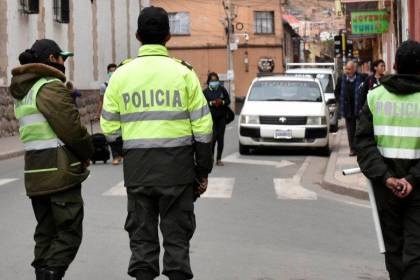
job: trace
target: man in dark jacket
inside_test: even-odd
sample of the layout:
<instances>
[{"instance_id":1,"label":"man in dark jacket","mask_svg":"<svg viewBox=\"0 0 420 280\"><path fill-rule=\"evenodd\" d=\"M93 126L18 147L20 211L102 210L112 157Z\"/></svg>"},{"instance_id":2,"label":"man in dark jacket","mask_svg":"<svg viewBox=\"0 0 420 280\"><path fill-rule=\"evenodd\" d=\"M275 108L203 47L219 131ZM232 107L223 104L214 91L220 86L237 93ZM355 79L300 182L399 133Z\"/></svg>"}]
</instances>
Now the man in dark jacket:
<instances>
[{"instance_id":1,"label":"man in dark jacket","mask_svg":"<svg viewBox=\"0 0 420 280\"><path fill-rule=\"evenodd\" d=\"M363 104L361 104L360 99L360 89L366 77L367 76L357 73L356 65L353 61L349 61L345 67L345 73L338 78L337 85L335 91L335 95L336 99L339 103L341 116L345 118L347 131L348 139L350 150L350 157L355 155L354 141L354 137L356 126L356 121Z\"/></svg>"},{"instance_id":2,"label":"man in dark jacket","mask_svg":"<svg viewBox=\"0 0 420 280\"><path fill-rule=\"evenodd\" d=\"M32 264L35 270L37 280L60 280L76 255L82 239L83 203L81 192L81 184L87 177L89 172L86 168L89 164L89 158L93 151L90 136L80 122L79 113L73 101L71 93L64 84L66 79L64 61L71 53L63 52L55 42L51 40L44 39L36 41L32 48L22 53L19 58L22 65L12 70L13 77L9 91L16 100L15 113L20 125L20 137L25 147L25 185L27 194L31 199L37 224L34 236L35 242L35 258Z\"/></svg>"},{"instance_id":3,"label":"man in dark jacket","mask_svg":"<svg viewBox=\"0 0 420 280\"><path fill-rule=\"evenodd\" d=\"M386 266L391 280L417 280L420 276L420 189L420 127L420 42L408 41L403 43L397 52L395 68L398 74L385 77L381 79L381 85L370 92L358 122L355 141L359 166L364 174L371 180L376 197L386 250L385 257Z\"/></svg>"}]
</instances>

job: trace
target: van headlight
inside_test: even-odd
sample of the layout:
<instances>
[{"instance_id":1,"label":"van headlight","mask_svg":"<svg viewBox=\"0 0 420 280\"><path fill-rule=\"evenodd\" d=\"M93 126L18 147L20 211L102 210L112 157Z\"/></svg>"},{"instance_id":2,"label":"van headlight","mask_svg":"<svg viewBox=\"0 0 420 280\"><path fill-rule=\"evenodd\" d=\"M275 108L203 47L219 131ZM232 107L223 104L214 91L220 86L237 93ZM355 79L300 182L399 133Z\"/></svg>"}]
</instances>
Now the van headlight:
<instances>
[{"instance_id":1,"label":"van headlight","mask_svg":"<svg viewBox=\"0 0 420 280\"><path fill-rule=\"evenodd\" d=\"M325 125L326 123L326 117L307 117L307 125Z\"/></svg>"},{"instance_id":2,"label":"van headlight","mask_svg":"<svg viewBox=\"0 0 420 280\"><path fill-rule=\"evenodd\" d=\"M242 115L241 118L241 124L257 124L261 123L259 121L259 116L253 115Z\"/></svg>"}]
</instances>

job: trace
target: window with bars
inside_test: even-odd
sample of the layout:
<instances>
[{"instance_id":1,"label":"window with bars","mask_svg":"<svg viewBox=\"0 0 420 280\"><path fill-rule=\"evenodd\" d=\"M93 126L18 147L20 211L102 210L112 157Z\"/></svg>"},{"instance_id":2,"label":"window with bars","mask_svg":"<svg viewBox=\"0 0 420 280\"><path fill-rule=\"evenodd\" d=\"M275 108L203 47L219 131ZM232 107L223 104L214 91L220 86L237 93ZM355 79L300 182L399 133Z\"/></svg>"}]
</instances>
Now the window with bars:
<instances>
[{"instance_id":1,"label":"window with bars","mask_svg":"<svg viewBox=\"0 0 420 280\"><path fill-rule=\"evenodd\" d=\"M22 13L31 14L38 14L39 12L39 0L20 0L21 10L24 12Z\"/></svg>"},{"instance_id":2,"label":"window with bars","mask_svg":"<svg viewBox=\"0 0 420 280\"><path fill-rule=\"evenodd\" d=\"M69 0L54 0L53 4L54 14L54 20L60 23L69 23L70 15L70 9Z\"/></svg>"},{"instance_id":3,"label":"window with bars","mask_svg":"<svg viewBox=\"0 0 420 280\"><path fill-rule=\"evenodd\" d=\"M178 12L176 13L169 13L169 15L170 31L172 35L190 35L190 14L187 12Z\"/></svg>"},{"instance_id":4,"label":"window with bars","mask_svg":"<svg viewBox=\"0 0 420 280\"><path fill-rule=\"evenodd\" d=\"M275 33L274 26L274 11L258 11L254 12L254 32L257 34L273 34Z\"/></svg>"}]
</instances>

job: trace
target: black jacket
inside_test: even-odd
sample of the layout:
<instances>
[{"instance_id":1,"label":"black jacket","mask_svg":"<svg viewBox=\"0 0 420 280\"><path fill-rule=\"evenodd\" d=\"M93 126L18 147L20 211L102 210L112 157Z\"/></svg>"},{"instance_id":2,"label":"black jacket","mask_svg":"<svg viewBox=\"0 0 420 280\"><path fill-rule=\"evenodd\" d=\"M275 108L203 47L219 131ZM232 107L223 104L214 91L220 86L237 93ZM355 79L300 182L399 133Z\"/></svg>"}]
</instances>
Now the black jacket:
<instances>
[{"instance_id":1,"label":"black jacket","mask_svg":"<svg viewBox=\"0 0 420 280\"><path fill-rule=\"evenodd\" d=\"M361 95L360 102L362 106L366 103L368 92L369 94L369 91L376 87L380 85L380 81L374 76L376 75L369 75L363 84L361 88L360 95Z\"/></svg>"},{"instance_id":2,"label":"black jacket","mask_svg":"<svg viewBox=\"0 0 420 280\"><path fill-rule=\"evenodd\" d=\"M204 89L204 94L207 100L212 116L213 119L221 118L222 117L226 117L226 109L230 104L230 99L228 91L223 86L219 86L216 90L212 90L209 88ZM221 99L223 102L223 104L217 107L212 104L211 102L216 100L217 99Z\"/></svg>"},{"instance_id":3,"label":"black jacket","mask_svg":"<svg viewBox=\"0 0 420 280\"><path fill-rule=\"evenodd\" d=\"M390 159L382 157L377 147L374 136L373 119L371 112L366 102L363 108L362 113L357 123L355 142L358 163L364 175L370 179L374 185L384 185L385 181L390 177L405 178L415 187L420 186L420 160ZM408 75L391 75L381 79L382 84L380 87L384 86L389 92L399 95L406 95L420 92L420 76Z\"/></svg>"},{"instance_id":4,"label":"black jacket","mask_svg":"<svg viewBox=\"0 0 420 280\"><path fill-rule=\"evenodd\" d=\"M360 94L361 85L363 84L367 76L366 74L356 73L355 76L359 81L359 83L356 81L352 83L348 82L349 81L344 81L345 88L343 90L344 96L342 96L342 90L343 78L347 78L345 75L341 75L337 80L335 91L334 90L335 97L340 107L340 112L341 116L347 118L358 117L360 111L363 105Z\"/></svg>"}]
</instances>

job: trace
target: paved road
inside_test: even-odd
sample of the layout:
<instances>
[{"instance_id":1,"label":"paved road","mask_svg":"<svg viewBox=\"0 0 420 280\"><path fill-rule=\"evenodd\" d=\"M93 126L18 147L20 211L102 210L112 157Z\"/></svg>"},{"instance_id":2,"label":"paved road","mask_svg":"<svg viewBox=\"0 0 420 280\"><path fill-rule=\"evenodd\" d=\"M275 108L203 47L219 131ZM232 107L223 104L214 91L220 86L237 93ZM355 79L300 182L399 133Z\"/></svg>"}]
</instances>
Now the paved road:
<instances>
[{"instance_id":1,"label":"paved road","mask_svg":"<svg viewBox=\"0 0 420 280\"><path fill-rule=\"evenodd\" d=\"M371 213L365 201L359 201L330 193L319 187L327 160L310 151L270 151L244 157L237 155L237 141L235 128L229 128L226 137L226 167L214 167L207 196L200 199L196 205L197 231L192 242L192 264L196 279L203 280L347 280L361 279L366 280L386 279L382 256L377 253L377 247L371 220ZM126 270L129 256L128 237L123 228L126 211L121 167L115 167L108 164L92 166L92 174L85 184L83 191L86 208L83 245L75 261L68 272L66 279L99 279L104 280L127 279ZM22 178L23 157L0 162L0 251L4 255L0 260L0 279L33 279L33 272L29 266L32 256L32 234L35 223L29 201L24 194Z\"/></svg>"}]
</instances>

